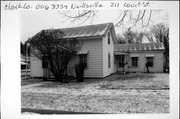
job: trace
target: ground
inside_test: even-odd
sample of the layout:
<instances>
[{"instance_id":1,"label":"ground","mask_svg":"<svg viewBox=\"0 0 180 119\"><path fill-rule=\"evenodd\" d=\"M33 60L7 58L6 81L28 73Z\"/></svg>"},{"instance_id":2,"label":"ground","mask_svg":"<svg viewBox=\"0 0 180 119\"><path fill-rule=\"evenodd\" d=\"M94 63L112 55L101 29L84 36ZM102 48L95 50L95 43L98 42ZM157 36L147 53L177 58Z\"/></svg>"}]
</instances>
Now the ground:
<instances>
[{"instance_id":1,"label":"ground","mask_svg":"<svg viewBox=\"0 0 180 119\"><path fill-rule=\"evenodd\" d=\"M169 113L169 74L139 74L132 74L123 75L119 74L115 74L103 79L86 79L85 82L79 83L75 82L67 83L53 82L47 81L45 82L41 80L36 79L22 80L22 108L39 109L57 110L64 111L80 112L101 113L119 113L117 114L124 113ZM28 112L23 112L23 114L29 114ZM35 113L30 113L31 114Z\"/></svg>"}]
</instances>

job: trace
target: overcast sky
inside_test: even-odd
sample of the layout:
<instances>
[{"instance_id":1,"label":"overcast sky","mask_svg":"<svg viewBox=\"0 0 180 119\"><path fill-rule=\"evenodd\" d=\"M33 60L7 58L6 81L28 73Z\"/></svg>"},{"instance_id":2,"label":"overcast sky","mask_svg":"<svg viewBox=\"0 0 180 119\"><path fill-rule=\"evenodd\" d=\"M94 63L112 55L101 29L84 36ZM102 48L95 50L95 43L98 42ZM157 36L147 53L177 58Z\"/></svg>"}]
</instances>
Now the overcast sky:
<instances>
[{"instance_id":1,"label":"overcast sky","mask_svg":"<svg viewBox=\"0 0 180 119\"><path fill-rule=\"evenodd\" d=\"M44 29L61 28L73 27L77 26L88 25L90 24L90 21L79 25L80 24L76 22L75 24L71 23L69 20L65 22L65 18L62 14L58 13L61 11L22 11L21 14L21 22L20 20L21 26L21 41L23 42L34 35L40 31ZM120 10L100 10L97 14L97 15L94 19L92 24L106 23L110 22L117 23L119 19L118 18L121 12ZM164 10L160 10L160 12L153 12L151 20L151 25L156 24L162 22L168 24L168 11ZM132 25L128 23L124 23L124 26L122 31L122 28L115 28L117 34L122 33L123 30L127 29L127 28ZM138 26L134 28L137 30L140 28ZM134 11L133 14L136 15L136 11ZM70 11L73 13L74 15L74 11ZM147 11L147 15L148 17L148 13ZM149 17L145 18L146 19Z\"/></svg>"}]
</instances>

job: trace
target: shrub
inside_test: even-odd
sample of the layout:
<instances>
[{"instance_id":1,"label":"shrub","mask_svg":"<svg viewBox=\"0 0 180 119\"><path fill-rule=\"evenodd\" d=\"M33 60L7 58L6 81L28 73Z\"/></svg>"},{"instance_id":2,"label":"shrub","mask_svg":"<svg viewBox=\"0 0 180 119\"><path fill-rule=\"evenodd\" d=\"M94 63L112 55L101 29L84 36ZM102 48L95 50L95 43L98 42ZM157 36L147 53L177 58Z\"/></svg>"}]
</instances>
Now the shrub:
<instances>
[{"instance_id":1,"label":"shrub","mask_svg":"<svg viewBox=\"0 0 180 119\"><path fill-rule=\"evenodd\" d=\"M75 65L75 69L77 81L79 82L83 82L84 80L84 71L86 67L86 64L84 63L79 63Z\"/></svg>"}]
</instances>

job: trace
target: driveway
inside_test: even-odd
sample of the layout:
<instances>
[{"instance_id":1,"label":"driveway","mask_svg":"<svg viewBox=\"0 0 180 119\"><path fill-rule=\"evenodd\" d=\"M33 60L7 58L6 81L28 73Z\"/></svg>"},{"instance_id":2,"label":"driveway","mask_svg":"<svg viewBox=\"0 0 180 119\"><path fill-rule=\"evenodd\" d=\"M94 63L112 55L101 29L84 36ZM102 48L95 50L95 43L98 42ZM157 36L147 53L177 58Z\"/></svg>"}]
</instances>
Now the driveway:
<instances>
[{"instance_id":1,"label":"driveway","mask_svg":"<svg viewBox=\"0 0 180 119\"><path fill-rule=\"evenodd\" d=\"M50 82L44 82L38 79L37 82L31 83L23 83L27 85L22 85L22 108L39 109L56 110L78 112L101 113L162 113L169 113L169 74L129 74L125 75L115 74L103 79L86 79L85 82L80 83L74 82L70 83Z\"/></svg>"}]
</instances>

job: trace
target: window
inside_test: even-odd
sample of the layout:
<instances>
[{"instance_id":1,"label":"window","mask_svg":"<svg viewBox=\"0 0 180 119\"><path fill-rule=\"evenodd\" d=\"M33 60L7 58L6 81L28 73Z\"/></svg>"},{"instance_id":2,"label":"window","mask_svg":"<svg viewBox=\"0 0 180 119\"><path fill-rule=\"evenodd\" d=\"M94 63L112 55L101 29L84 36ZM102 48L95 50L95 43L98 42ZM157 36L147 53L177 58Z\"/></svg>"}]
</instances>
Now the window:
<instances>
[{"instance_id":1,"label":"window","mask_svg":"<svg viewBox=\"0 0 180 119\"><path fill-rule=\"evenodd\" d=\"M132 66L134 67L138 67L138 57L132 57Z\"/></svg>"},{"instance_id":2,"label":"window","mask_svg":"<svg viewBox=\"0 0 180 119\"><path fill-rule=\"evenodd\" d=\"M110 32L108 32L108 44L110 44Z\"/></svg>"},{"instance_id":3,"label":"window","mask_svg":"<svg viewBox=\"0 0 180 119\"><path fill-rule=\"evenodd\" d=\"M26 68L27 64L21 64L21 70L23 70L27 68L27 66Z\"/></svg>"},{"instance_id":4,"label":"window","mask_svg":"<svg viewBox=\"0 0 180 119\"><path fill-rule=\"evenodd\" d=\"M153 61L154 57L146 57L147 61L147 64L145 64L149 67L153 67Z\"/></svg>"},{"instance_id":5,"label":"window","mask_svg":"<svg viewBox=\"0 0 180 119\"><path fill-rule=\"evenodd\" d=\"M46 56L42 56L42 68L48 68L48 61Z\"/></svg>"},{"instance_id":6,"label":"window","mask_svg":"<svg viewBox=\"0 0 180 119\"><path fill-rule=\"evenodd\" d=\"M108 68L111 68L111 57L109 52L108 55Z\"/></svg>"},{"instance_id":7,"label":"window","mask_svg":"<svg viewBox=\"0 0 180 119\"><path fill-rule=\"evenodd\" d=\"M87 66L87 54L80 54L80 63L85 64L86 68Z\"/></svg>"}]
</instances>

